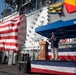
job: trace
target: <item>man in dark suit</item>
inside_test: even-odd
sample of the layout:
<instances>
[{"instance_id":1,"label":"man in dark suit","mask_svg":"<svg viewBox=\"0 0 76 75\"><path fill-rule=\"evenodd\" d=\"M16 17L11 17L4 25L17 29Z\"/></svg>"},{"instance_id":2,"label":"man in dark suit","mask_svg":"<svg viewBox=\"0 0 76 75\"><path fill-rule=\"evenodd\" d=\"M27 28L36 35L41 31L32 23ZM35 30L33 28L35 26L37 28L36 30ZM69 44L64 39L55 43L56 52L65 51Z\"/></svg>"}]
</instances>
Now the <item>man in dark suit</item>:
<instances>
[{"instance_id":1,"label":"man in dark suit","mask_svg":"<svg viewBox=\"0 0 76 75\"><path fill-rule=\"evenodd\" d=\"M51 48L52 58L53 60L57 60L58 58L58 45L59 39L56 35L55 37L55 33L53 31L51 34L51 39L50 37L49 42L51 42Z\"/></svg>"}]
</instances>

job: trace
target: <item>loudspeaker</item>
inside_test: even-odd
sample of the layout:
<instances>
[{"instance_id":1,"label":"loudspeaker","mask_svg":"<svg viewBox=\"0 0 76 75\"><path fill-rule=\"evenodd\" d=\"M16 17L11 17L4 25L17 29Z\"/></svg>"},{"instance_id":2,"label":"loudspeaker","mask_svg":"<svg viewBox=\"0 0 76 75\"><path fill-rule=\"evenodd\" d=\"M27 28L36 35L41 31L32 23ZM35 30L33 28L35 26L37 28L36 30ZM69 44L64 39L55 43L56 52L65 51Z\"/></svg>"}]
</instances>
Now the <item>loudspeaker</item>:
<instances>
[{"instance_id":1,"label":"loudspeaker","mask_svg":"<svg viewBox=\"0 0 76 75\"><path fill-rule=\"evenodd\" d=\"M11 9L6 9L2 11L1 15L4 17L5 17L11 14Z\"/></svg>"}]
</instances>

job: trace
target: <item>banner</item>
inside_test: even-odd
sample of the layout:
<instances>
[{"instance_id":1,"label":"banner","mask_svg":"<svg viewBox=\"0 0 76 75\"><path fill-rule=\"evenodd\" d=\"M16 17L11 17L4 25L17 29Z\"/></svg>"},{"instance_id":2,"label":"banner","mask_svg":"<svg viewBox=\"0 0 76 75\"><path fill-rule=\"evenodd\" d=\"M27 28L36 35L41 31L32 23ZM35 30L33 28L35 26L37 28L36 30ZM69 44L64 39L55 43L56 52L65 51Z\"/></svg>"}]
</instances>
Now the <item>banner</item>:
<instances>
[{"instance_id":1,"label":"banner","mask_svg":"<svg viewBox=\"0 0 76 75\"><path fill-rule=\"evenodd\" d=\"M71 13L76 11L76 0L64 0L64 4L68 13Z\"/></svg>"},{"instance_id":2,"label":"banner","mask_svg":"<svg viewBox=\"0 0 76 75\"><path fill-rule=\"evenodd\" d=\"M58 49L58 59L63 60L67 60L76 61L76 48L60 48L62 49ZM49 48L48 53L48 58L51 59L52 57L51 50Z\"/></svg>"},{"instance_id":3,"label":"banner","mask_svg":"<svg viewBox=\"0 0 76 75\"><path fill-rule=\"evenodd\" d=\"M45 60L37 61L39 60L35 61L31 61L31 72L36 73L38 73L42 75L76 75L76 62L72 62L71 60L71 62L65 61L55 61L51 60L53 61L49 60L43 61Z\"/></svg>"},{"instance_id":4,"label":"banner","mask_svg":"<svg viewBox=\"0 0 76 75\"><path fill-rule=\"evenodd\" d=\"M25 16L23 15L21 15L11 20L4 22L0 23L0 50L4 50L8 51L11 50L18 51L20 49L23 44L25 40L25 29L26 31L25 26Z\"/></svg>"}]
</instances>

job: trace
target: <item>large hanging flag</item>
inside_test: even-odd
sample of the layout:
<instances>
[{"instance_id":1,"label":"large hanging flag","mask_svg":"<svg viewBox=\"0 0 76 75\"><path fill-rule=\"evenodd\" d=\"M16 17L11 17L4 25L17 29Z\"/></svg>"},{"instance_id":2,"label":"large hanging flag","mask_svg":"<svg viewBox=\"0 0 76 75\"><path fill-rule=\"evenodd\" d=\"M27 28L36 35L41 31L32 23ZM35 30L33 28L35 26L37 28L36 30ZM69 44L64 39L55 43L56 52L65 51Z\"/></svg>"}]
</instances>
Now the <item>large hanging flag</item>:
<instances>
[{"instance_id":1,"label":"large hanging flag","mask_svg":"<svg viewBox=\"0 0 76 75\"><path fill-rule=\"evenodd\" d=\"M69 14L70 13L75 12L76 10L76 0L64 0L64 4Z\"/></svg>"},{"instance_id":2,"label":"large hanging flag","mask_svg":"<svg viewBox=\"0 0 76 75\"><path fill-rule=\"evenodd\" d=\"M0 24L0 50L4 50L8 51L12 50L17 51L21 48L25 40L25 31L26 33L25 29L26 31L25 26L25 16L23 15L21 15L11 20L1 23Z\"/></svg>"},{"instance_id":3,"label":"large hanging flag","mask_svg":"<svg viewBox=\"0 0 76 75\"><path fill-rule=\"evenodd\" d=\"M59 3L49 6L48 11L50 14L57 14L62 13L62 7L63 5L61 1L60 3Z\"/></svg>"}]
</instances>

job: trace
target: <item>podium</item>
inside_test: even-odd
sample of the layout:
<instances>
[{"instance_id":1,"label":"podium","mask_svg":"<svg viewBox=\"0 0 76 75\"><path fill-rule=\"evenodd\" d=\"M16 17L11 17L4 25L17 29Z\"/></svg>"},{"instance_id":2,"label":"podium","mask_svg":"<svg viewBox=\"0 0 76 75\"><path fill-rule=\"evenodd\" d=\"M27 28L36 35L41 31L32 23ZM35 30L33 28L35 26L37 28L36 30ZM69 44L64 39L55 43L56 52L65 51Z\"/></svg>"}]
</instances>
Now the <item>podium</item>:
<instances>
[{"instance_id":1,"label":"podium","mask_svg":"<svg viewBox=\"0 0 76 75\"><path fill-rule=\"evenodd\" d=\"M40 48L40 56L38 60L44 60L48 59L48 42L46 41L41 41L39 42Z\"/></svg>"}]
</instances>

